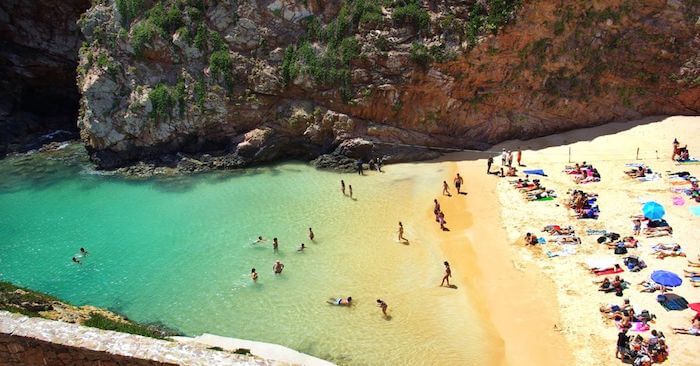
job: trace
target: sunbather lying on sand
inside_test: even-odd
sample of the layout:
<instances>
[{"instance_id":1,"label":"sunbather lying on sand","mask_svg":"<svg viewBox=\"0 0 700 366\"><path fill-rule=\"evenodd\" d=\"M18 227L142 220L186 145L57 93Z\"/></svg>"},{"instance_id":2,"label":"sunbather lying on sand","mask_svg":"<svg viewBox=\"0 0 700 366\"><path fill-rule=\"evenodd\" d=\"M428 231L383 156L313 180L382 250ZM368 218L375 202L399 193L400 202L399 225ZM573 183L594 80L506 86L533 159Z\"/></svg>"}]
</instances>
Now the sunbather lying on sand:
<instances>
[{"instance_id":1,"label":"sunbather lying on sand","mask_svg":"<svg viewBox=\"0 0 700 366\"><path fill-rule=\"evenodd\" d=\"M676 244L663 244L659 243L652 247L653 250L656 254L658 259L663 259L666 257L678 257L676 256L686 257L686 254L682 250L681 246Z\"/></svg>"},{"instance_id":2,"label":"sunbather lying on sand","mask_svg":"<svg viewBox=\"0 0 700 366\"><path fill-rule=\"evenodd\" d=\"M558 225L548 225L544 227L542 231L548 233L552 235L566 235L573 234L575 233L575 229L571 226L566 227L562 227Z\"/></svg>"},{"instance_id":3,"label":"sunbather lying on sand","mask_svg":"<svg viewBox=\"0 0 700 366\"><path fill-rule=\"evenodd\" d=\"M664 293L668 290L665 286L658 284L650 280L645 280L641 282L638 284L642 286L645 287L639 291L641 292L645 292L652 293L658 290L662 293Z\"/></svg>"},{"instance_id":4,"label":"sunbather lying on sand","mask_svg":"<svg viewBox=\"0 0 700 366\"><path fill-rule=\"evenodd\" d=\"M673 228L670 226L664 226L660 227L648 227L643 230L643 233L647 238L665 236L672 235L673 233Z\"/></svg>"},{"instance_id":5,"label":"sunbather lying on sand","mask_svg":"<svg viewBox=\"0 0 700 366\"><path fill-rule=\"evenodd\" d=\"M700 259L699 261L695 261L688 259L688 266L693 267L700 267Z\"/></svg>"},{"instance_id":6,"label":"sunbather lying on sand","mask_svg":"<svg viewBox=\"0 0 700 366\"><path fill-rule=\"evenodd\" d=\"M532 201L533 201L549 197L556 197L556 194L554 190L547 190L545 191L537 191L537 193L533 193L536 191L529 192L527 193L526 198L527 200Z\"/></svg>"},{"instance_id":7,"label":"sunbather lying on sand","mask_svg":"<svg viewBox=\"0 0 700 366\"><path fill-rule=\"evenodd\" d=\"M637 248L638 246L638 240L637 240L630 236L628 236L617 242L613 242L607 243L605 244L609 247L607 248L613 249L619 246L623 246L626 248Z\"/></svg>"},{"instance_id":8,"label":"sunbather lying on sand","mask_svg":"<svg viewBox=\"0 0 700 366\"><path fill-rule=\"evenodd\" d=\"M680 334L686 334L690 335L699 336L700 334L700 319L695 319L692 324L690 328L671 327L673 333Z\"/></svg>"},{"instance_id":9,"label":"sunbather lying on sand","mask_svg":"<svg viewBox=\"0 0 700 366\"><path fill-rule=\"evenodd\" d=\"M607 314L610 314L619 313L622 311L633 311L633 307L630 304L630 303L629 299L624 299L623 305L619 306L619 305L610 304L606 305L602 305L600 308L600 312Z\"/></svg>"},{"instance_id":10,"label":"sunbather lying on sand","mask_svg":"<svg viewBox=\"0 0 700 366\"><path fill-rule=\"evenodd\" d=\"M616 272L621 272L623 271L620 265L619 264L615 264L605 267L593 267L589 268L590 271L595 274L606 271L611 270L615 271Z\"/></svg>"},{"instance_id":11,"label":"sunbather lying on sand","mask_svg":"<svg viewBox=\"0 0 700 366\"><path fill-rule=\"evenodd\" d=\"M578 237L573 235L569 235L567 236L560 236L554 237L549 239L549 242L556 242L556 243L561 245L566 244L572 244L576 245L581 244L581 239Z\"/></svg>"},{"instance_id":12,"label":"sunbather lying on sand","mask_svg":"<svg viewBox=\"0 0 700 366\"><path fill-rule=\"evenodd\" d=\"M526 233L524 240L526 245L537 245L538 243L538 237L530 233Z\"/></svg>"},{"instance_id":13,"label":"sunbather lying on sand","mask_svg":"<svg viewBox=\"0 0 700 366\"><path fill-rule=\"evenodd\" d=\"M642 165L635 169L625 171L625 174L633 178L645 177L647 175L645 174L650 174L653 172L649 168L643 165Z\"/></svg>"}]
</instances>

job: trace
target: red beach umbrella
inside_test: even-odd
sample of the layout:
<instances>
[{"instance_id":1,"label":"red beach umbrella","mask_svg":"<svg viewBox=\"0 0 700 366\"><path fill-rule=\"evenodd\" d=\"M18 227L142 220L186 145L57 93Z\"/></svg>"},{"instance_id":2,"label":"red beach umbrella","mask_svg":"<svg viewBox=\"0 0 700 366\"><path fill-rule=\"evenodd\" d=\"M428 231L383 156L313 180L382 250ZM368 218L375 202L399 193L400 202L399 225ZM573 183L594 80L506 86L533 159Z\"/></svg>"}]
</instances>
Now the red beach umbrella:
<instances>
[{"instance_id":1,"label":"red beach umbrella","mask_svg":"<svg viewBox=\"0 0 700 366\"><path fill-rule=\"evenodd\" d=\"M693 303L688 305L690 309L691 309L699 313L700 313L700 303Z\"/></svg>"}]
</instances>

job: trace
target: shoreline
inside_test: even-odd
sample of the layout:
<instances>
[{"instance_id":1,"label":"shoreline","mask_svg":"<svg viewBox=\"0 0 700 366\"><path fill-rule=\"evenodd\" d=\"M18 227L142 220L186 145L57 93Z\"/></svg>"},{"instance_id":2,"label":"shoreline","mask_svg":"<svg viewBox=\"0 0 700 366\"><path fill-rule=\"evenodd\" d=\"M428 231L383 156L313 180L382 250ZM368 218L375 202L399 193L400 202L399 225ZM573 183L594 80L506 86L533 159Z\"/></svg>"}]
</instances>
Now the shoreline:
<instances>
[{"instance_id":1,"label":"shoreline","mask_svg":"<svg viewBox=\"0 0 700 366\"><path fill-rule=\"evenodd\" d=\"M555 328L559 322L559 313L556 301L556 292L553 282L546 279L539 268L516 266L515 252L509 247L495 191L497 180L492 176L485 176L485 160L478 160L478 153L454 153L424 164L433 168L438 164L445 167L449 175L442 178L450 182L458 171L466 179L463 188L469 195L457 195L451 185L452 197L441 196L440 181L435 182L435 195L446 215L448 232L440 231L429 208L432 203L426 202L422 228L432 236L446 260L450 262L453 273L453 281L475 310L492 338L486 343L492 347L488 350L501 356L491 364L516 365L549 364L568 363L573 360L569 346L564 337ZM537 284L537 291L531 290Z\"/></svg>"}]
</instances>

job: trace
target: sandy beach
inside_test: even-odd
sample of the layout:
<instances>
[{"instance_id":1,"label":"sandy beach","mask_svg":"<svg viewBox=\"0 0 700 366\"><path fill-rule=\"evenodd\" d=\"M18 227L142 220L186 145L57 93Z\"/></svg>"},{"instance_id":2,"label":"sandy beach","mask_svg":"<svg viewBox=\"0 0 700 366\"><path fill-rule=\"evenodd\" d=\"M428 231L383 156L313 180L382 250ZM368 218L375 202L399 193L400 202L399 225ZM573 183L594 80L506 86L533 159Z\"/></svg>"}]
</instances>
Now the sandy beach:
<instances>
[{"instance_id":1,"label":"sandy beach","mask_svg":"<svg viewBox=\"0 0 700 366\"><path fill-rule=\"evenodd\" d=\"M527 295L533 292L557 295L537 301L543 313L528 314L509 303L513 286L498 283L502 290L491 288L481 290L497 292L486 297L496 296L500 290L512 314L539 317L554 313L557 306L560 320L550 318L547 324L515 324L510 317L508 326L499 326L498 308L490 308L495 323L503 335L517 332L537 343L551 342L543 337L553 332L552 323L556 324L556 332L565 335L566 345L551 345L553 350L566 349L578 365L621 364L615 357L616 325L601 315L598 308L604 304L621 304L623 298L628 299L638 312L645 308L658 317L650 327L664 332L671 353L666 365L697 365L698 337L672 334L670 326L688 327L695 312L691 310L667 311L656 302L656 294L640 293L638 283L648 278L653 270L664 269L681 275L688 262L684 257L654 258L651 246L658 243L679 243L688 257L696 260L699 253L696 225L699 219L688 208L699 205L685 197L683 205L673 205L672 198L680 195L669 190L675 186L669 181L667 172L687 171L698 177L700 165L677 165L670 159L673 139L678 138L682 146L687 144L692 157L700 155L700 147L694 137L700 136L700 117L671 117L612 124L524 141L512 141L496 146L493 150L522 148L524 169L543 169L549 176L539 177L546 188L556 190L558 197L552 201L528 202L508 181L516 179L485 175L486 161L482 154L477 161L459 162L460 167L475 164L481 168L482 174L467 178L467 191L473 186L479 197L470 196L470 212L479 213L465 219L477 227L480 220L486 221L490 206L500 206L501 220L493 219L487 222L501 222L506 233L505 243L515 254L512 261L506 261L508 248L501 248L498 228L486 231L493 236L484 236L484 229L468 230L470 242L483 276L498 276L504 274L498 270L519 274L518 282L528 277L534 287L520 290ZM622 266L623 255L614 255L612 250L595 242L599 235L586 235L586 229L606 230L623 236L632 235L632 223L630 217L641 213L642 201L653 200L662 204L666 210L665 218L673 228L673 235L656 238L638 237L640 245L627 254L639 255L649 267L637 273L626 271L620 275L633 285L621 297L597 291L597 285L591 282L602 279L589 273L584 264L590 257L615 257ZM522 238L527 231L546 237L541 231L544 225L574 226L583 243L571 246L575 254L550 258L545 253L560 251L563 246L552 242L532 247L524 245ZM600 217L596 220L581 220L571 217L573 211L566 207L567 191L573 188L599 194ZM601 182L577 185L563 170L566 165L584 161L592 164L601 174ZM641 182L625 175L625 163L643 163L662 175L659 179ZM700 290L687 281L672 291L692 303L700 301ZM568 364L557 358L541 358L544 364ZM496 194L490 191L490 184L497 184ZM448 251L455 246L448 242L444 244ZM642 332L642 336L647 339L650 332ZM494 167L500 165L499 159L495 159ZM457 255L471 254L463 251Z\"/></svg>"}]
</instances>

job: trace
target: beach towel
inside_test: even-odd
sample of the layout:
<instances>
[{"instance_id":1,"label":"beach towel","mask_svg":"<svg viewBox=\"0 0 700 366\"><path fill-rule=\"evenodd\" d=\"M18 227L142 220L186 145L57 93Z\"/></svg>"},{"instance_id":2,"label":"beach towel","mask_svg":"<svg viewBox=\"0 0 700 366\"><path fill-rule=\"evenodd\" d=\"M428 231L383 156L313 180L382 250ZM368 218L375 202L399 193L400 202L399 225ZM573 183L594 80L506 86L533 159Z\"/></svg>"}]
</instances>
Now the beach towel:
<instances>
[{"instance_id":1,"label":"beach towel","mask_svg":"<svg viewBox=\"0 0 700 366\"><path fill-rule=\"evenodd\" d=\"M680 161L675 164L677 165L696 165L700 164L700 160L694 159L688 159L690 160Z\"/></svg>"},{"instance_id":2,"label":"beach towel","mask_svg":"<svg viewBox=\"0 0 700 366\"><path fill-rule=\"evenodd\" d=\"M696 216L700 217L700 206L689 207L691 213L695 216Z\"/></svg>"},{"instance_id":3,"label":"beach towel","mask_svg":"<svg viewBox=\"0 0 700 366\"><path fill-rule=\"evenodd\" d=\"M605 230L587 229L586 231L586 235L603 235L607 234L607 231Z\"/></svg>"},{"instance_id":4,"label":"beach towel","mask_svg":"<svg viewBox=\"0 0 700 366\"><path fill-rule=\"evenodd\" d=\"M654 174L643 176L645 177L641 177L635 178L639 181L642 182L653 181L657 180L661 178L660 174L654 173Z\"/></svg>"},{"instance_id":5,"label":"beach towel","mask_svg":"<svg viewBox=\"0 0 700 366\"><path fill-rule=\"evenodd\" d=\"M644 165L643 163L628 163L624 165L627 167L632 167L637 168L641 166L645 166Z\"/></svg>"},{"instance_id":6,"label":"beach towel","mask_svg":"<svg viewBox=\"0 0 700 366\"><path fill-rule=\"evenodd\" d=\"M546 244L546 239L542 237L538 238L538 244Z\"/></svg>"},{"instance_id":7,"label":"beach towel","mask_svg":"<svg viewBox=\"0 0 700 366\"><path fill-rule=\"evenodd\" d=\"M620 267L619 269L614 269L612 268L600 271L594 271L594 273L598 276L615 274L620 273L625 271Z\"/></svg>"},{"instance_id":8,"label":"beach towel","mask_svg":"<svg viewBox=\"0 0 700 366\"><path fill-rule=\"evenodd\" d=\"M576 249L569 247L565 248L561 250L553 252L551 251L547 251L546 254L549 258L559 257L572 255L576 253Z\"/></svg>"},{"instance_id":9,"label":"beach towel","mask_svg":"<svg viewBox=\"0 0 700 366\"><path fill-rule=\"evenodd\" d=\"M679 196L676 196L672 198L672 201L673 205L678 206L680 206L684 204L685 202L683 198Z\"/></svg>"},{"instance_id":10,"label":"beach towel","mask_svg":"<svg viewBox=\"0 0 700 366\"><path fill-rule=\"evenodd\" d=\"M523 173L525 174L532 175L536 175L547 176L542 169L534 169L530 170L524 170Z\"/></svg>"},{"instance_id":11,"label":"beach towel","mask_svg":"<svg viewBox=\"0 0 700 366\"><path fill-rule=\"evenodd\" d=\"M554 198L550 196L546 196L548 197L542 197L535 200L536 201L550 201L554 200Z\"/></svg>"},{"instance_id":12,"label":"beach towel","mask_svg":"<svg viewBox=\"0 0 700 366\"><path fill-rule=\"evenodd\" d=\"M689 304L686 299L678 295L668 293L657 296L657 301L668 311L681 311L687 309Z\"/></svg>"}]
</instances>

